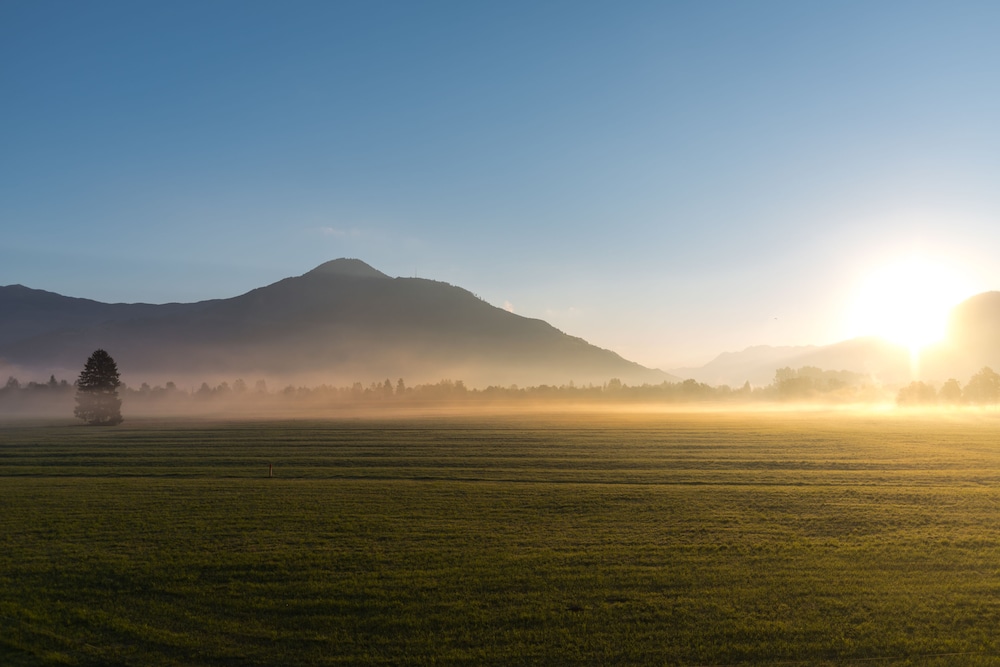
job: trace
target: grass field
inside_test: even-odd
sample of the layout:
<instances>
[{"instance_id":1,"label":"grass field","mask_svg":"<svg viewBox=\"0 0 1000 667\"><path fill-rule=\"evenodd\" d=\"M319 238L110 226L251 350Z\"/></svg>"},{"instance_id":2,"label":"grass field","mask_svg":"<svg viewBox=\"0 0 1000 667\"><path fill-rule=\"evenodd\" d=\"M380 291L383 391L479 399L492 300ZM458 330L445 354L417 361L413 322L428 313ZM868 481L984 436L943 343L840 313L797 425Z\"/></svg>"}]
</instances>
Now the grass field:
<instances>
[{"instance_id":1,"label":"grass field","mask_svg":"<svg viewBox=\"0 0 1000 667\"><path fill-rule=\"evenodd\" d=\"M64 423L0 424L0 665L640 664L661 665L783 664L1000 665L1000 417L994 414L935 418L808 413L530 416L236 423L131 421L109 430Z\"/></svg>"}]
</instances>

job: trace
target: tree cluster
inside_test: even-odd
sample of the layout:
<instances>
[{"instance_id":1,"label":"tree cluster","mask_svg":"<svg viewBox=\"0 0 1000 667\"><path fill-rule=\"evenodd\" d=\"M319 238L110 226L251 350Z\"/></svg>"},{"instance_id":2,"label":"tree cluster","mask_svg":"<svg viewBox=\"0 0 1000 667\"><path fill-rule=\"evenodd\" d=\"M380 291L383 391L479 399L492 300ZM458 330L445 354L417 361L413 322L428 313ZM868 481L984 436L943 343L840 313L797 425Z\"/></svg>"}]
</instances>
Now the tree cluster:
<instances>
[{"instance_id":1,"label":"tree cluster","mask_svg":"<svg viewBox=\"0 0 1000 667\"><path fill-rule=\"evenodd\" d=\"M0 388L0 414L20 415L25 414L39 414L59 411L68 413L74 391L74 387L65 380L57 381L53 374L47 382L32 382L23 383L11 375Z\"/></svg>"},{"instance_id":2,"label":"tree cluster","mask_svg":"<svg viewBox=\"0 0 1000 667\"><path fill-rule=\"evenodd\" d=\"M835 396L852 400L860 398L871 391L864 392L873 388L871 379L866 375L843 370L838 371L826 370L811 366L805 366L797 369L788 367L776 369L772 389L778 399L785 400L804 400Z\"/></svg>"},{"instance_id":3,"label":"tree cluster","mask_svg":"<svg viewBox=\"0 0 1000 667\"><path fill-rule=\"evenodd\" d=\"M935 404L950 405L994 405L1000 402L1000 375L988 367L984 367L972 376L964 388L956 378L947 379L938 390L933 385L920 381L913 382L899 390L895 401L902 406L911 406Z\"/></svg>"}]
</instances>

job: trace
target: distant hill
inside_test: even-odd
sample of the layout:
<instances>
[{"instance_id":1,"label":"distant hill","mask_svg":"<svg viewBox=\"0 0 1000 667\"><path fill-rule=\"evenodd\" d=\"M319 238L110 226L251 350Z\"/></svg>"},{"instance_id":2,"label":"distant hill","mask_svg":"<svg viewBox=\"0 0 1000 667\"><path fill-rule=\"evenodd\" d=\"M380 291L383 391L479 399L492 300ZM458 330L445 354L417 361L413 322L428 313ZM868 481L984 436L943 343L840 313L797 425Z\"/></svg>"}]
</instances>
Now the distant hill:
<instances>
[{"instance_id":1,"label":"distant hill","mask_svg":"<svg viewBox=\"0 0 1000 667\"><path fill-rule=\"evenodd\" d=\"M1000 372L1000 292L992 291L974 296L956 306L950 314L947 339L922 351L914 368L907 348L873 337L862 337L825 346L778 347L758 346L739 352L724 352L703 367L671 369L670 373L714 385L724 384L739 386L748 381L757 386L770 384L777 368L812 366L828 370L846 370L871 376L877 382L888 385L905 384L912 380L914 371L919 379L935 383L954 377L964 383L985 365Z\"/></svg>"},{"instance_id":2,"label":"distant hill","mask_svg":"<svg viewBox=\"0 0 1000 667\"><path fill-rule=\"evenodd\" d=\"M16 286L0 287L0 367L28 369L40 375L76 376L90 352L101 347L112 353L127 380L155 382L269 378L286 382L345 384L403 377L408 383L461 379L473 386L521 384L603 383L614 376L629 384L678 380L665 372L644 367L560 331L541 320L525 318L490 305L464 289L433 280L389 277L357 259L339 259L324 264L301 276L289 278L233 298L185 304L109 304Z\"/></svg>"},{"instance_id":3,"label":"distant hill","mask_svg":"<svg viewBox=\"0 0 1000 667\"><path fill-rule=\"evenodd\" d=\"M808 365L826 370L846 370L870 376L879 383L890 384L910 381L910 362L908 349L874 337L862 337L824 346L787 346L783 347L755 346L740 352L722 354L701 368L671 369L672 373L714 385L725 384L737 387L748 381L755 386L764 386L774 381L776 369L786 367L797 369Z\"/></svg>"},{"instance_id":4,"label":"distant hill","mask_svg":"<svg viewBox=\"0 0 1000 667\"><path fill-rule=\"evenodd\" d=\"M923 366L925 374L936 379L956 378L963 382L986 365L1000 372L1000 292L990 291L973 296L952 309L949 318L947 339L924 354Z\"/></svg>"},{"instance_id":5,"label":"distant hill","mask_svg":"<svg viewBox=\"0 0 1000 667\"><path fill-rule=\"evenodd\" d=\"M680 377L693 379L714 386L724 385L739 386L748 381L755 386L768 385L774 378L776 368L787 366L789 361L818 348L811 346L792 346L776 347L761 345L748 348L740 352L724 352L704 366L670 369L671 373Z\"/></svg>"},{"instance_id":6,"label":"distant hill","mask_svg":"<svg viewBox=\"0 0 1000 667\"><path fill-rule=\"evenodd\" d=\"M948 328L948 342L951 348L951 353L958 356L964 363L980 368L984 365L990 365L996 370L1000 370L1000 291L990 291L971 297L957 306L951 311Z\"/></svg>"}]
</instances>

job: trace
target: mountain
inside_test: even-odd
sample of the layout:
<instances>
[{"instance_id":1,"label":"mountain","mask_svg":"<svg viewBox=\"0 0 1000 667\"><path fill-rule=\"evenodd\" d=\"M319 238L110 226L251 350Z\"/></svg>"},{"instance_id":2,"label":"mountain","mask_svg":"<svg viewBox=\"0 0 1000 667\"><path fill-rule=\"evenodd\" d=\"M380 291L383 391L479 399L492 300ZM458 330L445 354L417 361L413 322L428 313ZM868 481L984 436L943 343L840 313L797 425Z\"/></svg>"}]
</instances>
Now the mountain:
<instances>
[{"instance_id":1,"label":"mountain","mask_svg":"<svg viewBox=\"0 0 1000 667\"><path fill-rule=\"evenodd\" d=\"M748 381L755 386L761 386L769 384L773 381L776 368L788 366L790 361L817 348L813 346L789 346L777 347L761 345L748 348L740 352L724 352L702 367L689 367L670 369L671 373L684 378L690 378L714 386L724 385L739 386Z\"/></svg>"},{"instance_id":2,"label":"mountain","mask_svg":"<svg viewBox=\"0 0 1000 667\"><path fill-rule=\"evenodd\" d=\"M1000 292L990 291L973 296L958 305L950 311L946 340L923 353L921 362L924 375L939 381L952 377L964 382L986 365L1000 371Z\"/></svg>"},{"instance_id":3,"label":"mountain","mask_svg":"<svg viewBox=\"0 0 1000 667\"><path fill-rule=\"evenodd\" d=\"M955 359L957 363L963 363L974 371L986 365L1000 370L1000 291L990 291L971 297L954 308L949 317L947 341L949 345L949 352Z\"/></svg>"},{"instance_id":4,"label":"mountain","mask_svg":"<svg viewBox=\"0 0 1000 667\"><path fill-rule=\"evenodd\" d=\"M714 385L724 384L739 386L748 381L757 386L772 383L777 368L813 366L826 370L846 370L867 375L883 385L905 384L916 378L938 384L951 377L963 382L986 365L1000 371L1000 292L992 291L973 296L951 310L946 340L920 351L918 359L911 359L909 350L876 337L862 337L825 346L774 347L758 345L739 352L724 352L703 367L671 369L670 373Z\"/></svg>"},{"instance_id":5,"label":"mountain","mask_svg":"<svg viewBox=\"0 0 1000 667\"><path fill-rule=\"evenodd\" d=\"M726 384L737 387L748 381L755 386L763 386L772 383L777 369L787 367L795 369L809 366L827 370L846 370L866 375L885 385L910 382L910 357L907 349L875 337L861 337L823 346L755 346L740 352L729 352L721 354L703 367L693 368L671 369L671 373L715 385Z\"/></svg>"},{"instance_id":6,"label":"mountain","mask_svg":"<svg viewBox=\"0 0 1000 667\"><path fill-rule=\"evenodd\" d=\"M345 384L403 377L409 384L458 378L474 386L521 384L603 383L614 376L629 384L678 380L660 370L648 369L562 332L543 321L522 317L490 305L462 288L427 279L391 277L356 259L338 259L324 264L301 276L288 278L236 297L185 304L108 304L16 286L0 287L0 365L32 370L37 375L75 376L92 350L103 347L114 356L126 380L154 382L268 378L285 382Z\"/></svg>"}]
</instances>

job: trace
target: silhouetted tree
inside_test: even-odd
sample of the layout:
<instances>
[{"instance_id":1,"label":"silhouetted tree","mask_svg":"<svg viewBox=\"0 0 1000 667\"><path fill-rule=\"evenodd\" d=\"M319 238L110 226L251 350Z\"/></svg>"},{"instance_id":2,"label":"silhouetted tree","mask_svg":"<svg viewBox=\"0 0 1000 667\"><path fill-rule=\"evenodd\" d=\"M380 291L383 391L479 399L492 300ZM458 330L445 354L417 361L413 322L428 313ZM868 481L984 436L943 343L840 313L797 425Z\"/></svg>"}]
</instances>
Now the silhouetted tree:
<instances>
[{"instance_id":1,"label":"silhouetted tree","mask_svg":"<svg viewBox=\"0 0 1000 667\"><path fill-rule=\"evenodd\" d=\"M810 396L814 390L814 378L809 374L810 366L797 370L787 367L776 369L773 384L781 398L804 398Z\"/></svg>"},{"instance_id":2,"label":"silhouetted tree","mask_svg":"<svg viewBox=\"0 0 1000 667\"><path fill-rule=\"evenodd\" d=\"M839 371L825 370L810 366L805 366L798 369L788 367L777 369L773 385L779 397L796 399L813 398L820 394L837 395L843 396L846 390L862 386L867 378L863 375L844 370Z\"/></svg>"},{"instance_id":3,"label":"silhouetted tree","mask_svg":"<svg viewBox=\"0 0 1000 667\"><path fill-rule=\"evenodd\" d=\"M912 405L934 403L937 398L937 394L933 386L927 384L921 381L914 381L907 386L900 389L897 395L897 403L901 405Z\"/></svg>"},{"instance_id":4,"label":"silhouetted tree","mask_svg":"<svg viewBox=\"0 0 1000 667\"><path fill-rule=\"evenodd\" d=\"M988 403L996 403L1000 397L1000 376L989 367L985 367L973 376L965 388L965 398L971 403L985 404Z\"/></svg>"},{"instance_id":5,"label":"silhouetted tree","mask_svg":"<svg viewBox=\"0 0 1000 667\"><path fill-rule=\"evenodd\" d=\"M123 420L120 409L121 403L117 390L121 384L116 362L104 349L98 349L89 357L77 382L76 406L74 410L74 415L90 424L110 426L120 424Z\"/></svg>"},{"instance_id":6,"label":"silhouetted tree","mask_svg":"<svg viewBox=\"0 0 1000 667\"><path fill-rule=\"evenodd\" d=\"M954 404L960 403L962 399L962 389L960 383L957 379L949 378L942 386L939 393L940 399L944 402Z\"/></svg>"}]
</instances>

